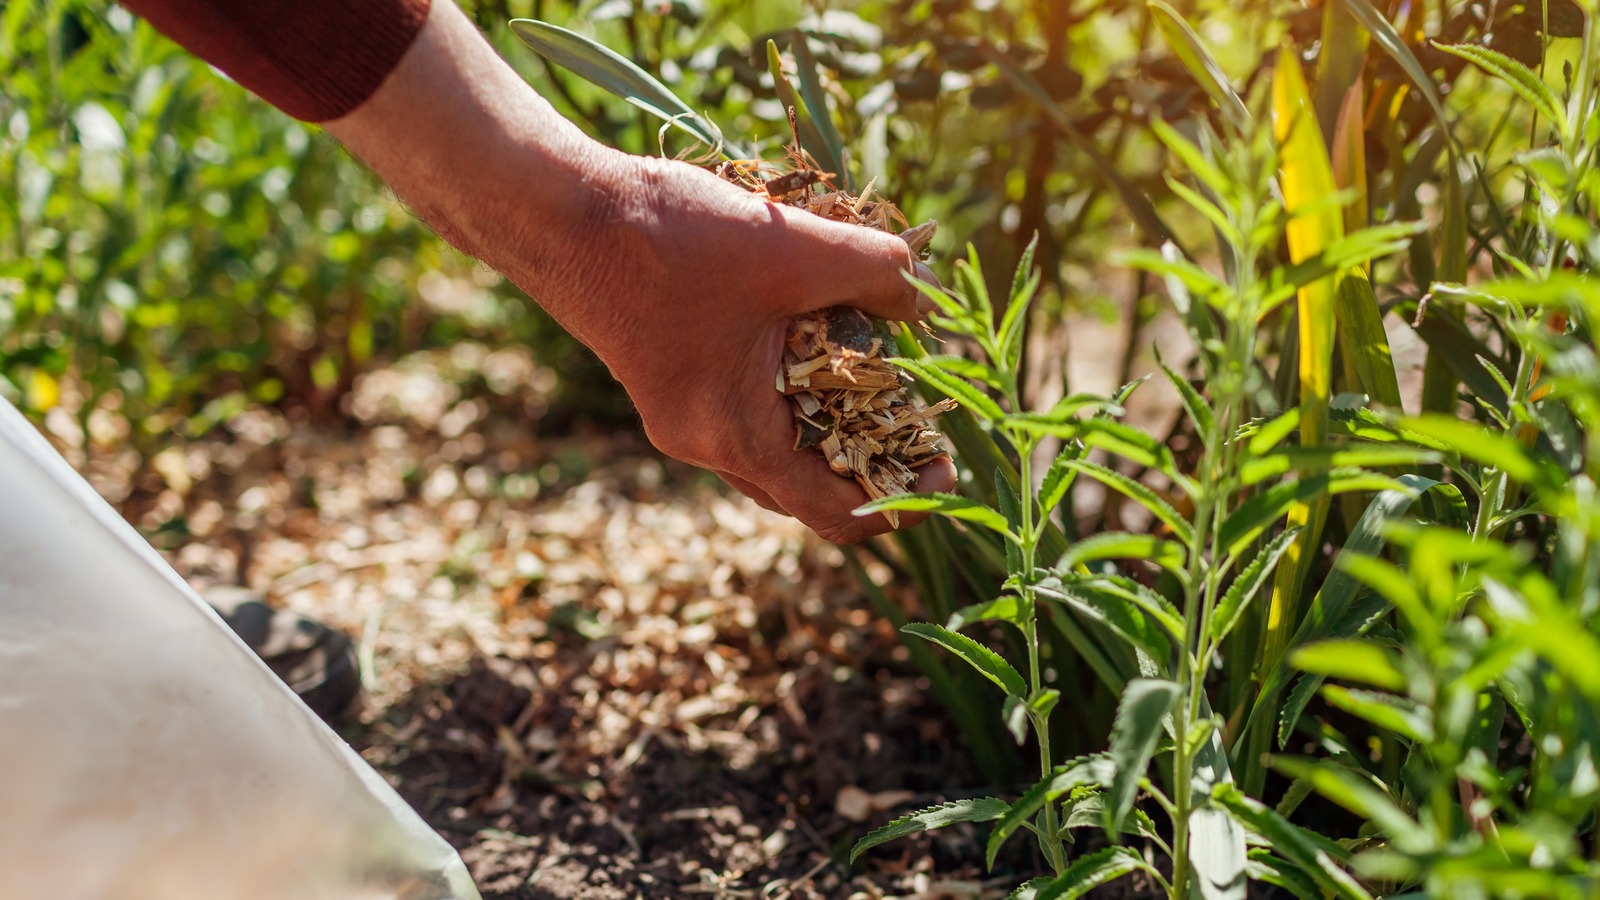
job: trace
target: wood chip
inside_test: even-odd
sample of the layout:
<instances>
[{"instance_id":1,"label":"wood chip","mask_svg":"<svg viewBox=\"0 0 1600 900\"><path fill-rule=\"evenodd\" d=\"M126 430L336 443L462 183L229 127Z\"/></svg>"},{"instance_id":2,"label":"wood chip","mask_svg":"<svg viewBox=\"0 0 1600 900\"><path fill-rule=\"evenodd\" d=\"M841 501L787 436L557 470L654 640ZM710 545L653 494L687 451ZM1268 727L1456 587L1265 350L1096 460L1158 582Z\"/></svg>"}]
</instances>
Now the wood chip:
<instances>
[{"instance_id":1,"label":"wood chip","mask_svg":"<svg viewBox=\"0 0 1600 900\"><path fill-rule=\"evenodd\" d=\"M855 480L871 500L910 491L917 478L915 470L943 454L940 435L928 424L935 416L954 407L948 399L928 408L918 406L907 390L907 379L883 354L894 332L892 323L879 322L850 307L832 307L795 318L786 335L784 358L777 374L777 389L790 398L796 426L795 450L815 448L837 475ZM791 146L787 166L760 161L734 160L722 163L715 171L726 180L773 202L794 206L833 220L900 234L916 254L925 250L938 224L930 221L912 228L894 205L876 196L871 183L856 197L832 184L834 176L817 169L807 155ZM898 528L898 514L889 510L884 516Z\"/></svg>"}]
</instances>

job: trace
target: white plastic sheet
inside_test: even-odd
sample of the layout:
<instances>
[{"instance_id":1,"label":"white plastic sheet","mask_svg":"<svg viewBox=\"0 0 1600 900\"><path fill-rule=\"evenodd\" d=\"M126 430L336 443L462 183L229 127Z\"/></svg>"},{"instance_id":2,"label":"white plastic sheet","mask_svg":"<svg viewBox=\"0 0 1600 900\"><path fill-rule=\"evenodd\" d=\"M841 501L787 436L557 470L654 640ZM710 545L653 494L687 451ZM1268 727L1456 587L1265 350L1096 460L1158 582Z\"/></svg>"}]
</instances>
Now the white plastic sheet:
<instances>
[{"instance_id":1,"label":"white plastic sheet","mask_svg":"<svg viewBox=\"0 0 1600 900\"><path fill-rule=\"evenodd\" d=\"M56 454L15 409L0 399L0 898L52 898L56 900L348 900L477 900L478 895L458 857L385 782L288 690L115 512Z\"/></svg>"}]
</instances>

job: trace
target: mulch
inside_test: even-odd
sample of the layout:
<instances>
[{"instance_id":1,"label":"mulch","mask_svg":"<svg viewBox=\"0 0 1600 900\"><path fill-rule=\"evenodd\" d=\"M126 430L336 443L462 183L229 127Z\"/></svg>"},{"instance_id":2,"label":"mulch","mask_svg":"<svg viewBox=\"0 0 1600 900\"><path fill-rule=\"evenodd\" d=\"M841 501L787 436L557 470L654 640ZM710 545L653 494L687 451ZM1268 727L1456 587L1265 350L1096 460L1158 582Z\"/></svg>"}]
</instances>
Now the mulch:
<instances>
[{"instance_id":1,"label":"mulch","mask_svg":"<svg viewBox=\"0 0 1600 900\"><path fill-rule=\"evenodd\" d=\"M360 378L339 423L314 425L275 409L251 407L199 439L173 443L145 466L125 448L113 409L91 416L91 446L47 422L64 452L198 586L237 583L351 634L361 647L366 697L345 735L461 853L489 898L998 898L1022 878L1016 872L983 873L977 830L962 826L885 845L851 866L847 849L860 835L898 814L982 790L959 742L889 627L869 612L836 547L818 541L797 523L761 510L706 475L657 456L635 432L610 429L544 436L538 428L554 378L524 351L463 344L409 356ZM909 593L889 584L889 594L910 605Z\"/></svg>"}]
</instances>

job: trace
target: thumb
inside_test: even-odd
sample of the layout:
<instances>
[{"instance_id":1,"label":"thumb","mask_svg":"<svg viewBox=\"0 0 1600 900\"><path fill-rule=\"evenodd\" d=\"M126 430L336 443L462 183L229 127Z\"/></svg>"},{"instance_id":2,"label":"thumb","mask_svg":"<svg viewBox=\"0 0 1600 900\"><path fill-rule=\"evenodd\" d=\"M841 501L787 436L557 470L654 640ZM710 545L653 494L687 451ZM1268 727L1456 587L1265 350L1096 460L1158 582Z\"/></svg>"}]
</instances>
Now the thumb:
<instances>
[{"instance_id":1,"label":"thumb","mask_svg":"<svg viewBox=\"0 0 1600 900\"><path fill-rule=\"evenodd\" d=\"M808 248L798 259L803 289L796 293L792 315L838 305L853 306L873 316L894 321L914 321L922 318L926 309L920 292L909 281L910 276L931 276L932 272L916 260L909 246L899 236L863 226L826 220L812 216L808 224Z\"/></svg>"}]
</instances>

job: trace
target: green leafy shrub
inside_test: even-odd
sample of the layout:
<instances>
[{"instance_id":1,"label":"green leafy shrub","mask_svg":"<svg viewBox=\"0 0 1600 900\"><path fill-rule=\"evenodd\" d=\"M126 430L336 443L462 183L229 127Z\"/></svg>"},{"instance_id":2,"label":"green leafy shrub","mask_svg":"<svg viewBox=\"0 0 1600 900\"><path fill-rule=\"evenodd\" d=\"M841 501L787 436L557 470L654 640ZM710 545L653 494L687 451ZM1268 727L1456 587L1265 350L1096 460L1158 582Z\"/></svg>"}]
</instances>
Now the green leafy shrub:
<instances>
[{"instance_id":1,"label":"green leafy shrub","mask_svg":"<svg viewBox=\"0 0 1600 900\"><path fill-rule=\"evenodd\" d=\"M414 220L367 171L315 128L293 121L248 94L118 7L70 0L22 0L0 12L0 65L8 74L0 98L0 391L31 414L41 414L68 398L84 424L96 406L109 405L134 423L134 446L153 450L169 431L200 432L248 402L294 402L322 414L338 414L340 400L371 359L465 336L535 341L550 361L573 355L576 346L513 289L479 273ZM608 385L597 363L575 368ZM63 385L87 396L62 398Z\"/></svg>"}]
</instances>

